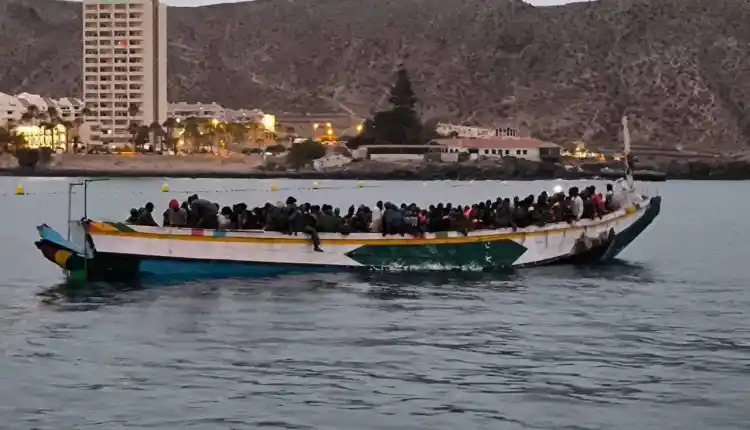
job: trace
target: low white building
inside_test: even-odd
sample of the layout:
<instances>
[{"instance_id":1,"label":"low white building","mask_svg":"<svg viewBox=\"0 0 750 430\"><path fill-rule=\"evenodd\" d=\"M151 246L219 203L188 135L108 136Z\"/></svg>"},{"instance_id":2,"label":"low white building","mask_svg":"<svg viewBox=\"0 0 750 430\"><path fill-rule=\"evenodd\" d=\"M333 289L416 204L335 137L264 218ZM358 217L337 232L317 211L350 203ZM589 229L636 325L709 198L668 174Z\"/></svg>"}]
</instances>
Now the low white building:
<instances>
[{"instance_id":1,"label":"low white building","mask_svg":"<svg viewBox=\"0 0 750 430\"><path fill-rule=\"evenodd\" d=\"M558 161L561 155L561 147L556 144L531 138L505 137L497 138L473 139L436 139L430 142L431 145L439 145L444 161L455 161L460 153L467 153L470 159L514 157L534 161Z\"/></svg>"},{"instance_id":2,"label":"low white building","mask_svg":"<svg viewBox=\"0 0 750 430\"><path fill-rule=\"evenodd\" d=\"M14 96L8 94L0 93L0 124L5 125L10 121L20 122L21 117L31 106L35 106L41 114L46 113L50 108L54 108L59 116L62 120L72 122L78 118L82 118L82 112L84 108L84 103L79 99L71 97L66 97L59 100L28 93L22 93Z\"/></svg>"},{"instance_id":3,"label":"low white building","mask_svg":"<svg viewBox=\"0 0 750 430\"><path fill-rule=\"evenodd\" d=\"M478 138L501 137L518 137L519 133L517 129L510 127L490 128L467 126L438 122L436 126L436 133L444 137L453 136L460 138Z\"/></svg>"},{"instance_id":4,"label":"low white building","mask_svg":"<svg viewBox=\"0 0 750 430\"><path fill-rule=\"evenodd\" d=\"M167 115L169 118L173 118L177 120L183 121L189 118L206 119L215 119L219 121L223 121L225 114L225 108L217 103L213 102L209 104L201 103L195 103L177 102L177 103L168 103Z\"/></svg>"}]
</instances>

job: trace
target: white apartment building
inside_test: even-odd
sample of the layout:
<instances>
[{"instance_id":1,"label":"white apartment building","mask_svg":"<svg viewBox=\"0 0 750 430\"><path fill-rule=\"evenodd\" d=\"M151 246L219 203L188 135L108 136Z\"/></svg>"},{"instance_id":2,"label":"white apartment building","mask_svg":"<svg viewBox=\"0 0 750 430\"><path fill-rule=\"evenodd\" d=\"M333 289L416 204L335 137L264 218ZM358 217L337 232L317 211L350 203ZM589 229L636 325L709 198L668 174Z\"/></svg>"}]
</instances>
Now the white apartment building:
<instances>
[{"instance_id":1,"label":"white apartment building","mask_svg":"<svg viewBox=\"0 0 750 430\"><path fill-rule=\"evenodd\" d=\"M155 122L162 124L167 117L167 61L166 6L157 0L83 0L83 98L87 107L92 111L91 121L97 124L98 132L91 139L120 145L129 141L131 136L127 129L131 121L145 126Z\"/></svg>"}]
</instances>

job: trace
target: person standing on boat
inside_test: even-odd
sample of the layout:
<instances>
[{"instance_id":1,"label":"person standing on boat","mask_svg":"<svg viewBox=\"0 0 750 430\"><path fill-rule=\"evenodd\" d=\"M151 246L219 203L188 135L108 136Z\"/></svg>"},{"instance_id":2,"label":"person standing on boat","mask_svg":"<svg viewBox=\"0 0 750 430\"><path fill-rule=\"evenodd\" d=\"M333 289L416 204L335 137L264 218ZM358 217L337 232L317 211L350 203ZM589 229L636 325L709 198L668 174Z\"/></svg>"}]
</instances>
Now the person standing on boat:
<instances>
[{"instance_id":1,"label":"person standing on boat","mask_svg":"<svg viewBox=\"0 0 750 430\"><path fill-rule=\"evenodd\" d=\"M218 228L218 210L217 205L207 200L199 198L198 196L194 194L188 198L191 210L194 214L198 228L209 229L214 229Z\"/></svg>"}]
</instances>

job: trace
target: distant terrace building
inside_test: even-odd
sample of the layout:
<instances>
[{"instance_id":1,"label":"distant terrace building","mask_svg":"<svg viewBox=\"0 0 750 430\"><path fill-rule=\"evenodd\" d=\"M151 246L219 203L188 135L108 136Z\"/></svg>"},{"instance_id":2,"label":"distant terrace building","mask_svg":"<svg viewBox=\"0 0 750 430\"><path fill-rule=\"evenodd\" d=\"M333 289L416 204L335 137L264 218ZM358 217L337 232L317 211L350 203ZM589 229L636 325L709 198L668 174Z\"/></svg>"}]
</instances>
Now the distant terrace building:
<instances>
[{"instance_id":1,"label":"distant terrace building","mask_svg":"<svg viewBox=\"0 0 750 430\"><path fill-rule=\"evenodd\" d=\"M167 65L166 6L157 0L83 0L83 98L87 107L92 111L91 119L99 125L92 139L120 145L127 143L131 138L128 128L131 122L148 125L154 122L161 124L167 117L166 69ZM131 106L139 108L137 113L131 114Z\"/></svg>"},{"instance_id":2,"label":"distant terrace building","mask_svg":"<svg viewBox=\"0 0 750 430\"><path fill-rule=\"evenodd\" d=\"M0 93L0 124L5 125L9 120L18 122L23 114L28 111L31 106L35 106L41 114L47 113L50 107L55 109L60 119L71 122L78 118L82 118L82 113L84 105L83 101L79 99L71 97L66 97L59 99L55 99L34 94L26 93L22 93L15 96Z\"/></svg>"},{"instance_id":3,"label":"distant terrace building","mask_svg":"<svg viewBox=\"0 0 750 430\"><path fill-rule=\"evenodd\" d=\"M0 93L0 126L4 126L8 124L8 121L19 121L22 114L26 111L26 107L18 100L18 98L4 93Z\"/></svg>"},{"instance_id":4,"label":"distant terrace building","mask_svg":"<svg viewBox=\"0 0 750 430\"><path fill-rule=\"evenodd\" d=\"M436 133L442 136L447 137L453 135L460 138L476 138L499 137L518 137L519 133L518 129L512 127L492 128L477 127L469 126L457 125L439 122L436 127Z\"/></svg>"},{"instance_id":5,"label":"distant terrace building","mask_svg":"<svg viewBox=\"0 0 750 430\"><path fill-rule=\"evenodd\" d=\"M430 142L431 145L438 145L441 149L444 160L452 160L454 153L456 159L460 153L468 153L470 159L476 159L481 157L490 158L515 157L533 161L556 161L560 159L561 153L561 147L556 144L532 138L520 138L507 137L503 138L471 139L436 139Z\"/></svg>"}]
</instances>

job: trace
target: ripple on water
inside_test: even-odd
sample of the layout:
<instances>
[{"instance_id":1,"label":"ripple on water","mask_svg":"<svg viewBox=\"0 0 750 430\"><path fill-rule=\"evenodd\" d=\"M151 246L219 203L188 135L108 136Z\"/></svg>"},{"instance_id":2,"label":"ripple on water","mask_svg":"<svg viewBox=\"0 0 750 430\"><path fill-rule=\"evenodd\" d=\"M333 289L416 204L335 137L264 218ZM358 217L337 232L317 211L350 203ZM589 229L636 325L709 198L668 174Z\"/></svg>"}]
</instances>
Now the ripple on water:
<instances>
[{"instance_id":1,"label":"ripple on water","mask_svg":"<svg viewBox=\"0 0 750 430\"><path fill-rule=\"evenodd\" d=\"M40 214L28 210L33 200L11 200L6 213L16 221L12 230L0 228L3 243L18 252L0 262L4 275L0 305L1 388L0 416L8 429L114 428L193 429L262 428L319 429L650 429L750 429L750 329L746 316L750 298L744 291L750 274L742 246L750 237L730 215L748 213L742 199L723 199L725 189L740 196L746 185L669 182L665 187L664 215L612 265L587 267L550 267L502 273L429 272L330 274L247 280L181 281L127 285L95 284L83 289L60 285L60 272L40 263L31 234ZM462 195L508 194L513 184L461 183ZM700 214L705 207L725 207L712 229L684 213ZM152 187L155 193L142 197L158 201L160 181L118 181L117 188ZM442 199L448 185L417 185L424 199ZM133 201L105 201L98 210L127 210ZM373 188L370 198L384 199L395 190ZM324 194L334 204L345 204L342 194ZM199 186L174 180L175 190ZM39 200L45 204L63 204L62 200ZM204 189L219 184L198 181ZM413 184L405 183L397 189L408 191ZM696 200L696 187L707 187Z\"/></svg>"}]
</instances>

